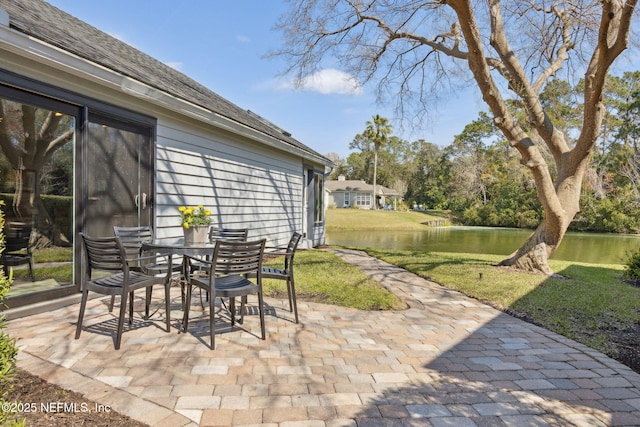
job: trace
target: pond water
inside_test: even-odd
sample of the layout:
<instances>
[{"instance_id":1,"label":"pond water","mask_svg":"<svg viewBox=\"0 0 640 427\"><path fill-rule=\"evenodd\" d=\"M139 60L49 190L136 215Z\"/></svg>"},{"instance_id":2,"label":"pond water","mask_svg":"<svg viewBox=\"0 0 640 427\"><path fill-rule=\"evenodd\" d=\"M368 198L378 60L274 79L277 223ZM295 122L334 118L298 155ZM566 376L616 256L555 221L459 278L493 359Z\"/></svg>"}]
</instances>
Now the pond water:
<instances>
[{"instance_id":1,"label":"pond water","mask_svg":"<svg viewBox=\"0 0 640 427\"><path fill-rule=\"evenodd\" d=\"M483 253L501 255L508 255L521 246L532 232L531 230L483 227L431 227L421 231L387 231L327 232L326 243L332 245L385 248L442 252L473 253ZM640 236L636 235L603 234L597 233L567 233L562 243L552 258L553 259L591 263L624 264L630 252L640 249Z\"/></svg>"}]
</instances>

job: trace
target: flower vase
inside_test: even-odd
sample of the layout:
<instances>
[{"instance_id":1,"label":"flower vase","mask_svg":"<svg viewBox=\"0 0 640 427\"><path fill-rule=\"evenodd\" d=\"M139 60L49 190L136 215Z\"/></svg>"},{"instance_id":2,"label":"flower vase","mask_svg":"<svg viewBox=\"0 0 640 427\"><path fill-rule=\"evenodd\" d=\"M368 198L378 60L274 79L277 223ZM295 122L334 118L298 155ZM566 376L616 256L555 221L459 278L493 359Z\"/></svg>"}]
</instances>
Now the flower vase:
<instances>
[{"instance_id":1,"label":"flower vase","mask_svg":"<svg viewBox=\"0 0 640 427\"><path fill-rule=\"evenodd\" d=\"M205 244L208 240L208 236L209 226L193 226L189 228L183 228L184 236L185 240L185 244Z\"/></svg>"}]
</instances>

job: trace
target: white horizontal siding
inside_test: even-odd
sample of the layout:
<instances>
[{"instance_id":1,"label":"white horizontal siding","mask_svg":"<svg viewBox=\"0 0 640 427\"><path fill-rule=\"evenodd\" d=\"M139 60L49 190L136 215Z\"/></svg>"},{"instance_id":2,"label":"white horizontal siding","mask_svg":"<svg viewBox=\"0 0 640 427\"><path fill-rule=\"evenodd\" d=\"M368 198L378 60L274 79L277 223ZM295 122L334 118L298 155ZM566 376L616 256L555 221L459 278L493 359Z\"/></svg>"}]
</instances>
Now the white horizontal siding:
<instances>
[{"instance_id":1,"label":"white horizontal siding","mask_svg":"<svg viewBox=\"0 0 640 427\"><path fill-rule=\"evenodd\" d=\"M345 193L339 192L331 192L333 193L324 192L330 197L329 201L330 199L329 205L334 204L332 205L336 208L346 208L344 200L345 198Z\"/></svg>"},{"instance_id":2,"label":"white horizontal siding","mask_svg":"<svg viewBox=\"0 0 640 427\"><path fill-rule=\"evenodd\" d=\"M303 198L303 173L302 160L285 152L275 150L232 135L205 128L193 122L181 122L159 118L157 134L156 187L155 191L156 227L159 236L176 236L182 234L177 207L202 205L212 211L215 225L231 228L249 228L249 238L267 238L271 245L285 245L294 231L302 232Z\"/></svg>"}]
</instances>

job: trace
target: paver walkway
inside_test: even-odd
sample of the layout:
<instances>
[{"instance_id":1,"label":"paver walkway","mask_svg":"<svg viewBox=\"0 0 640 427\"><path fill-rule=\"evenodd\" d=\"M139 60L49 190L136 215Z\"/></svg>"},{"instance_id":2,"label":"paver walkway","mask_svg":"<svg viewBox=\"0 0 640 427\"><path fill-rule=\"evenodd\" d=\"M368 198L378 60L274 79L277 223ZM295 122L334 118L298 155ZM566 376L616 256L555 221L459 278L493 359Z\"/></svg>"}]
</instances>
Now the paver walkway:
<instances>
[{"instance_id":1,"label":"paver walkway","mask_svg":"<svg viewBox=\"0 0 640 427\"><path fill-rule=\"evenodd\" d=\"M267 299L271 313L267 316L268 340L257 339L260 324L256 315L245 318L245 330L218 334L216 351L208 350L207 321L191 323L189 333L163 332L160 313L155 313L152 322L139 321L125 331L121 351L113 350L114 315L106 313L105 299L91 300L85 318L86 326L79 340L73 340L78 306L72 306L8 322L8 332L18 338L20 367L152 426L206 425L329 426L599 426L640 425L640 375L600 353L561 336L509 316L483 304L356 251L338 250L334 251L406 299L409 309L400 311L368 312L328 305L299 302L301 324L294 324L284 301ZM173 297L172 323L178 326L180 297L177 289ZM192 310L200 309L195 297Z\"/></svg>"}]
</instances>

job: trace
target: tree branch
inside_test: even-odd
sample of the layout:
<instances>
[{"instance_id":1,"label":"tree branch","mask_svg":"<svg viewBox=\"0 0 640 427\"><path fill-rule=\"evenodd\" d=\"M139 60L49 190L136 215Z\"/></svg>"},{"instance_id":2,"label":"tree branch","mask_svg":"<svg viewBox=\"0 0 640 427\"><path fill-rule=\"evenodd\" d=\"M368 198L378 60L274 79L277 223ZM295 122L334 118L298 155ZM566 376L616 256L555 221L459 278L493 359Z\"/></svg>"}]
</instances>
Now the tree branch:
<instances>
[{"instance_id":1,"label":"tree branch","mask_svg":"<svg viewBox=\"0 0 640 427\"><path fill-rule=\"evenodd\" d=\"M69 129L62 134L49 142L46 147L45 153L43 157L46 161L55 151L66 144L71 138L74 134L75 130L73 129Z\"/></svg>"},{"instance_id":2,"label":"tree branch","mask_svg":"<svg viewBox=\"0 0 640 427\"><path fill-rule=\"evenodd\" d=\"M563 208L555 192L554 183L545 160L531 139L515 121L499 91L491 75L488 64L485 58L479 31L474 19L470 4L464 0L456 0L449 3L455 11L462 26L469 50L469 66L474 75L483 95L483 99L489 106L495 118L495 123L510 140L512 145L518 150L522 158L522 164L530 169L536 183L536 190L550 221L559 221L562 216ZM492 31L492 45L505 60L505 68L515 75L520 72L519 80L528 90L527 94L531 95L531 88L523 74L522 70L509 47L503 31L499 0L491 0ZM527 107L531 107L531 101Z\"/></svg>"},{"instance_id":3,"label":"tree branch","mask_svg":"<svg viewBox=\"0 0 640 427\"><path fill-rule=\"evenodd\" d=\"M574 162L587 156L595 144L605 112L603 100L603 93L607 75L612 63L628 45L628 35L632 17L638 0L630 0L622 2L621 0L605 0L603 4L598 36L597 45L591 58L585 75L584 92L584 112L582 124L582 130L572 154Z\"/></svg>"}]
</instances>

